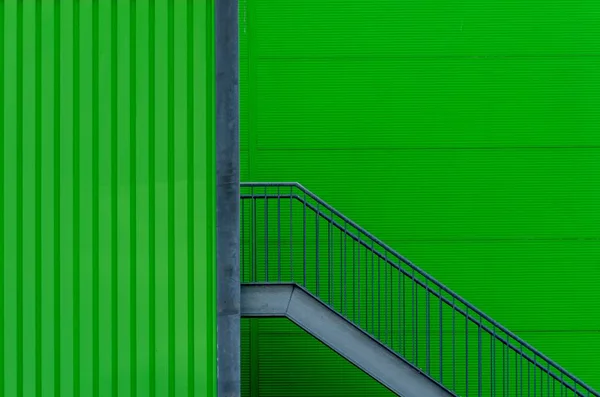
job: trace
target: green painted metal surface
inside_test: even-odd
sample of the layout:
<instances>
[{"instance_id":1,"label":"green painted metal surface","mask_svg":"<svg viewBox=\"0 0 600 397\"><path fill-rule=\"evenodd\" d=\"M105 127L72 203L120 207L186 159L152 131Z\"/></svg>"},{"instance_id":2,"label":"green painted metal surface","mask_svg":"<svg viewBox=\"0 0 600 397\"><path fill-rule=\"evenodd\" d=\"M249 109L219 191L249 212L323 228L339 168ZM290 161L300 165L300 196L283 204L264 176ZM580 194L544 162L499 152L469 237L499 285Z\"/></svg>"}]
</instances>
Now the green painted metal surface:
<instances>
[{"instance_id":1,"label":"green painted metal surface","mask_svg":"<svg viewBox=\"0 0 600 397\"><path fill-rule=\"evenodd\" d=\"M242 181L298 181L594 388L600 388L600 304L599 285L600 159L600 42L599 3L591 0L576 2L403 2L378 0L368 3L355 0L286 2L240 1L241 73L241 139ZM282 323L254 320L244 323L244 395L261 396L298 395L318 384L323 395L365 396L387 394L370 379L354 380L361 376L338 364L335 355L317 344L305 344L314 361L289 353L305 342L302 332ZM330 361L330 372L316 370ZM341 383L331 379L353 379Z\"/></svg>"},{"instance_id":2,"label":"green painted metal surface","mask_svg":"<svg viewBox=\"0 0 600 397\"><path fill-rule=\"evenodd\" d=\"M261 336L256 346L259 365L248 371L248 378L242 377L244 387L242 395L250 395L250 388L253 387L254 395L267 396L277 396L282 395L298 397L311 396L315 397L344 396L352 389L351 395L395 395L373 380L365 373L328 348L323 346L319 341L286 319L243 319L243 340L246 340L241 351L246 352L250 344L248 338L250 334L248 330L253 321ZM249 355L244 355L242 363L246 368L250 365ZM287 378L287 388L283 388L283 378ZM287 350L283 355L279 350L282 346ZM253 370L259 372L249 379ZM301 369L311 367L310 371Z\"/></svg>"},{"instance_id":3,"label":"green painted metal surface","mask_svg":"<svg viewBox=\"0 0 600 397\"><path fill-rule=\"evenodd\" d=\"M0 394L6 396L168 396L215 396L216 388L214 214L213 60L212 1L6 1L0 3L0 83L2 92L0 110L0 262Z\"/></svg>"}]
</instances>

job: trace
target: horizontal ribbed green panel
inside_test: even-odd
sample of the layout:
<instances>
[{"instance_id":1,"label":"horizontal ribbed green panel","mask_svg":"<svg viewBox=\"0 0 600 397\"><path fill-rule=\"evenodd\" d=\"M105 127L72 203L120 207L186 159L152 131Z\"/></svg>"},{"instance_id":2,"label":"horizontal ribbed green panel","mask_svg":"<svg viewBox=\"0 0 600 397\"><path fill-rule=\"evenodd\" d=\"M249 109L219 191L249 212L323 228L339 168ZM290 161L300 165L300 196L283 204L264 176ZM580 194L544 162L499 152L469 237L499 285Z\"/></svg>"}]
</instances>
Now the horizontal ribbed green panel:
<instances>
[{"instance_id":1,"label":"horizontal ribbed green panel","mask_svg":"<svg viewBox=\"0 0 600 397\"><path fill-rule=\"evenodd\" d=\"M308 396L315 397L327 397L332 396L341 397L350 395L387 396L394 395L359 369L351 364L331 350L325 347L317 340L286 319L265 319L256 320L260 334L258 345L258 373L260 396L269 397L276 397L282 395L300 397Z\"/></svg>"},{"instance_id":2,"label":"horizontal ribbed green panel","mask_svg":"<svg viewBox=\"0 0 600 397\"><path fill-rule=\"evenodd\" d=\"M257 98L251 120L252 125L261 133L256 137L258 150L297 150L388 149L576 147L586 146L599 147L598 133L600 118L598 110L600 75L600 57L559 57L500 59L388 59L377 56L356 59L318 59L296 60L260 58L256 60L254 80ZM289 101L281 99L294 92ZM318 98L330 98L327 102Z\"/></svg>"},{"instance_id":3,"label":"horizontal ribbed green panel","mask_svg":"<svg viewBox=\"0 0 600 397\"><path fill-rule=\"evenodd\" d=\"M241 76L242 173L251 181L298 181L355 221L592 386L600 389L600 299L597 286L600 282L600 184L600 4L596 1L469 1L465 2L360 0L277 2L261 0L240 2ZM260 381L252 396L338 395L353 396L378 395L380 388L370 380L337 363L339 358L318 343L308 344L301 331L275 321L256 321L250 372ZM283 261L301 258L302 252L286 253L290 244L282 242ZM309 238L309 257L314 257L313 239ZM258 246L259 258L264 259L264 250ZM278 257L270 251L270 263ZM314 286L314 274L307 279Z\"/></svg>"},{"instance_id":4,"label":"horizontal ribbed green panel","mask_svg":"<svg viewBox=\"0 0 600 397\"><path fill-rule=\"evenodd\" d=\"M301 3L286 1L275 3L265 0L251 2L247 18L251 39L250 51L262 56L279 59L354 57L364 59L368 56L441 57L445 56L496 57L522 57L596 55L600 44L599 5L595 0L570 1L566 0L530 0L526 1L508 0L502 2L469 0L461 1L421 1L413 0L400 3L393 0L375 0L367 3L357 0L306 0Z\"/></svg>"},{"instance_id":5,"label":"horizontal ribbed green panel","mask_svg":"<svg viewBox=\"0 0 600 397\"><path fill-rule=\"evenodd\" d=\"M349 217L384 241L397 240L512 240L527 241L532 239L557 240L587 240L599 242L598 229L600 222L600 184L596 183L600 172L600 147L584 149L538 149L534 148L505 150L367 150L257 150L252 154L254 167L250 171L254 180L297 180ZM427 263L420 264L427 269Z\"/></svg>"}]
</instances>

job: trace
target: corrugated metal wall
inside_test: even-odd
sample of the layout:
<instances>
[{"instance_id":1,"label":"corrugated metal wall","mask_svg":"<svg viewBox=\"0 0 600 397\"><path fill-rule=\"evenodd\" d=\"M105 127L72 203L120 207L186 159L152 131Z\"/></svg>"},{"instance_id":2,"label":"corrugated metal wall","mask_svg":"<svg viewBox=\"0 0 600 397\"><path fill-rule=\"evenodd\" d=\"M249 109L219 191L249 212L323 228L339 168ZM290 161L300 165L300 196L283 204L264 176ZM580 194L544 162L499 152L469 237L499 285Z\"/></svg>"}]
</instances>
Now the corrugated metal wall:
<instances>
[{"instance_id":1,"label":"corrugated metal wall","mask_svg":"<svg viewBox=\"0 0 600 397\"><path fill-rule=\"evenodd\" d=\"M2 92L0 108L0 188L0 309L0 394L7 396L53 395L58 396L211 396L216 394L215 298L214 293L214 216L213 61L212 1L59 1L7 0L0 3L0 83Z\"/></svg>"},{"instance_id":2,"label":"corrugated metal wall","mask_svg":"<svg viewBox=\"0 0 600 397\"><path fill-rule=\"evenodd\" d=\"M289 2L241 1L241 130L243 179L254 181L297 180L377 236L592 386L600 389L600 297L597 286L600 281L600 187L600 54L600 4L596 1L449 2L433 1L417 2L340 0ZM284 322L246 322L243 357L249 368L244 376L246 396L301 396L303 388L324 396L373 396L387 394L375 383L338 364L337 357L319 344L307 344L304 333Z\"/></svg>"}]
</instances>

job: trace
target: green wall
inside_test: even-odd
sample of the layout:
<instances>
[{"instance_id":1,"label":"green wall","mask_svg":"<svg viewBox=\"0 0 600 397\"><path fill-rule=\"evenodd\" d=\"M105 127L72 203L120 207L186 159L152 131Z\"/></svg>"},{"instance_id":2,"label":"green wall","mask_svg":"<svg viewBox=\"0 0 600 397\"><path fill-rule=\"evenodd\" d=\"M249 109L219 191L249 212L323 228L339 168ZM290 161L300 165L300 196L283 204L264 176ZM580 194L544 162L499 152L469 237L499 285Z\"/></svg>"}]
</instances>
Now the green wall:
<instances>
[{"instance_id":1,"label":"green wall","mask_svg":"<svg viewBox=\"0 0 600 397\"><path fill-rule=\"evenodd\" d=\"M597 1L414 2L349 0L282 2L240 0L241 132L242 181L298 181L584 381L600 389L600 241L597 229L600 222L600 25L597 18L600 8ZM259 396L301 395L300 389L320 385L323 395L361 396L387 394L376 383L339 362L339 358L284 321L253 320L244 322L244 395Z\"/></svg>"},{"instance_id":2,"label":"green wall","mask_svg":"<svg viewBox=\"0 0 600 397\"><path fill-rule=\"evenodd\" d=\"M212 1L26 1L7 0L0 3L0 253L0 395L7 396L202 396L216 396L216 354L214 276L214 182Z\"/></svg>"}]
</instances>

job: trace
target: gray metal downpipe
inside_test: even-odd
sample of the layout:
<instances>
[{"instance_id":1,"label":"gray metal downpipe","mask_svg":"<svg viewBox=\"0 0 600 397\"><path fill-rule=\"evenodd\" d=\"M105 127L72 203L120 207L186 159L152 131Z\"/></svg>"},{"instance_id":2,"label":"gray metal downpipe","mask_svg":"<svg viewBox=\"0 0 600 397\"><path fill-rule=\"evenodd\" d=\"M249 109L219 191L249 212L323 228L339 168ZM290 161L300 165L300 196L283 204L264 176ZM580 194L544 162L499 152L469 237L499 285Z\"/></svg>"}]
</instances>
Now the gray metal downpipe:
<instances>
[{"instance_id":1,"label":"gray metal downpipe","mask_svg":"<svg viewBox=\"0 0 600 397\"><path fill-rule=\"evenodd\" d=\"M217 199L217 384L219 397L239 397L241 393L240 378L240 266L239 260L240 242L240 227L239 116L239 77L238 0L215 0L216 76L216 169Z\"/></svg>"}]
</instances>

